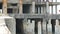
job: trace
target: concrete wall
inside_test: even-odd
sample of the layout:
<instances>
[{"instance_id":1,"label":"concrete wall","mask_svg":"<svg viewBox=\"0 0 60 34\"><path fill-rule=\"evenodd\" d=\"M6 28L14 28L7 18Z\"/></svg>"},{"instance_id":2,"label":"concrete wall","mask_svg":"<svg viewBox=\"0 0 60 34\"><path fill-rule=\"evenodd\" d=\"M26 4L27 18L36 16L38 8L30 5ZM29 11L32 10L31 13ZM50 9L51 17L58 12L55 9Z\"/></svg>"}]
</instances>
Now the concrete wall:
<instances>
[{"instance_id":1,"label":"concrete wall","mask_svg":"<svg viewBox=\"0 0 60 34\"><path fill-rule=\"evenodd\" d=\"M12 19L5 19L6 24L8 28L11 33L12 34L16 34L16 23L14 18L10 18Z\"/></svg>"}]
</instances>

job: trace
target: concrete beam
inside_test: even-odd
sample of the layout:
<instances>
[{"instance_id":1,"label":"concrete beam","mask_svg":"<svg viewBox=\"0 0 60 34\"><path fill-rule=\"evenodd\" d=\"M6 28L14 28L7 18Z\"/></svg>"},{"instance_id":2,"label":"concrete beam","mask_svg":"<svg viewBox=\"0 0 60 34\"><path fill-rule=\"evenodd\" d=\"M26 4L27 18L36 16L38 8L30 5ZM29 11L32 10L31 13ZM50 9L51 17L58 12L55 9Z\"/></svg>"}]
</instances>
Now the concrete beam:
<instances>
[{"instance_id":1,"label":"concrete beam","mask_svg":"<svg viewBox=\"0 0 60 34\"><path fill-rule=\"evenodd\" d=\"M51 15L50 14L47 18L47 15L45 15L39 14L41 15L37 14L33 14L35 15L29 14L21 14L23 15L15 14L8 14L9 16L22 19L25 18L40 18L51 19L60 19L60 15L55 15L57 14Z\"/></svg>"}]
</instances>

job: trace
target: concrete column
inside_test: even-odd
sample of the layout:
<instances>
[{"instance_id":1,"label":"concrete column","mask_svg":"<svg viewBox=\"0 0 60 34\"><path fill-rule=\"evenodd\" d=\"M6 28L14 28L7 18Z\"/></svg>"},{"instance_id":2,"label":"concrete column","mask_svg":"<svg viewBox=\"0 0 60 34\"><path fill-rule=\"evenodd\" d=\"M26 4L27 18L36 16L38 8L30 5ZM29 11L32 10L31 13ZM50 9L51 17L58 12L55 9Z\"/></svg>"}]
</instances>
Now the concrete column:
<instances>
[{"instance_id":1,"label":"concrete column","mask_svg":"<svg viewBox=\"0 0 60 34\"><path fill-rule=\"evenodd\" d=\"M38 34L42 34L41 31L42 33L41 28L41 21L39 21L38 24Z\"/></svg>"},{"instance_id":2,"label":"concrete column","mask_svg":"<svg viewBox=\"0 0 60 34\"><path fill-rule=\"evenodd\" d=\"M23 26L24 34L27 34L28 26L29 25L26 18L23 20Z\"/></svg>"},{"instance_id":3,"label":"concrete column","mask_svg":"<svg viewBox=\"0 0 60 34\"><path fill-rule=\"evenodd\" d=\"M35 14L35 1L33 1L32 4L32 12L30 13Z\"/></svg>"},{"instance_id":4,"label":"concrete column","mask_svg":"<svg viewBox=\"0 0 60 34\"><path fill-rule=\"evenodd\" d=\"M55 5L55 11L57 15L57 5ZM58 1L56 0L55 0L56 2Z\"/></svg>"},{"instance_id":5,"label":"concrete column","mask_svg":"<svg viewBox=\"0 0 60 34\"><path fill-rule=\"evenodd\" d=\"M43 14L46 14L46 7L43 7Z\"/></svg>"},{"instance_id":6,"label":"concrete column","mask_svg":"<svg viewBox=\"0 0 60 34\"><path fill-rule=\"evenodd\" d=\"M44 14L44 11L42 6L41 9L41 14Z\"/></svg>"},{"instance_id":7,"label":"concrete column","mask_svg":"<svg viewBox=\"0 0 60 34\"><path fill-rule=\"evenodd\" d=\"M2 6L3 10L3 14L7 15L7 0L3 0L3 8Z\"/></svg>"},{"instance_id":8,"label":"concrete column","mask_svg":"<svg viewBox=\"0 0 60 34\"><path fill-rule=\"evenodd\" d=\"M23 12L23 0L19 0L19 14L22 14Z\"/></svg>"},{"instance_id":9,"label":"concrete column","mask_svg":"<svg viewBox=\"0 0 60 34\"><path fill-rule=\"evenodd\" d=\"M49 19L48 22L47 26L48 34L52 34L52 28L51 19Z\"/></svg>"},{"instance_id":10,"label":"concrete column","mask_svg":"<svg viewBox=\"0 0 60 34\"><path fill-rule=\"evenodd\" d=\"M47 0L46 5L46 11L48 12L45 12L49 14L49 9L50 11L49 6L49 2Z\"/></svg>"},{"instance_id":11,"label":"concrete column","mask_svg":"<svg viewBox=\"0 0 60 34\"><path fill-rule=\"evenodd\" d=\"M53 4L51 7L51 12L52 10L51 14L53 14ZM50 1L53 2L53 1L54 0Z\"/></svg>"},{"instance_id":12,"label":"concrete column","mask_svg":"<svg viewBox=\"0 0 60 34\"><path fill-rule=\"evenodd\" d=\"M43 29L43 34L47 34L46 25L47 24L45 19L43 19L43 24L42 22L43 27L42 25Z\"/></svg>"},{"instance_id":13,"label":"concrete column","mask_svg":"<svg viewBox=\"0 0 60 34\"><path fill-rule=\"evenodd\" d=\"M35 21L33 19L32 21L30 29L32 26L31 32L33 33L31 34L35 34Z\"/></svg>"},{"instance_id":14,"label":"concrete column","mask_svg":"<svg viewBox=\"0 0 60 34\"><path fill-rule=\"evenodd\" d=\"M55 30L55 34L60 34L60 29L59 20L56 20Z\"/></svg>"}]
</instances>

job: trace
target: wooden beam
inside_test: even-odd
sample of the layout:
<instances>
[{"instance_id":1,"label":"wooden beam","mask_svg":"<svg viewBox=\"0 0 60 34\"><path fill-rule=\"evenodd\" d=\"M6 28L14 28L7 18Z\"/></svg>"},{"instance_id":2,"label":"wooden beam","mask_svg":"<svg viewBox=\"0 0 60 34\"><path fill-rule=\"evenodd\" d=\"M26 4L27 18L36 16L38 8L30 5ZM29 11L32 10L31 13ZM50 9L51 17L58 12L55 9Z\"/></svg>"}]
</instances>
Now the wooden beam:
<instances>
[{"instance_id":1,"label":"wooden beam","mask_svg":"<svg viewBox=\"0 0 60 34\"><path fill-rule=\"evenodd\" d=\"M3 8L2 6L3 10L3 14L5 14L6 16L7 12L7 0L3 0L2 3L3 1Z\"/></svg>"}]
</instances>

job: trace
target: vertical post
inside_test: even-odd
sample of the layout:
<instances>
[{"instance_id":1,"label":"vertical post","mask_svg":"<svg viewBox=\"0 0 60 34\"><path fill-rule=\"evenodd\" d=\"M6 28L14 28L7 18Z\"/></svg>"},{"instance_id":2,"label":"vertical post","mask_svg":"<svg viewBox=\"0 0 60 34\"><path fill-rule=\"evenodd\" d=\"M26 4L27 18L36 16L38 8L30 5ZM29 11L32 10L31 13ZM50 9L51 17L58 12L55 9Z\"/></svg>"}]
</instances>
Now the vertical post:
<instances>
[{"instance_id":1,"label":"vertical post","mask_svg":"<svg viewBox=\"0 0 60 34\"><path fill-rule=\"evenodd\" d=\"M32 32L31 30L32 34L35 34L35 28L34 30L35 26L35 21L33 19L31 24L32 30L31 28ZM33 27L32 28L32 26L33 26Z\"/></svg>"},{"instance_id":2,"label":"vertical post","mask_svg":"<svg viewBox=\"0 0 60 34\"><path fill-rule=\"evenodd\" d=\"M28 27L29 23L27 22L27 18L24 18L23 23L23 25L24 33L27 34ZM28 25L27 26L27 24L28 24Z\"/></svg>"},{"instance_id":3,"label":"vertical post","mask_svg":"<svg viewBox=\"0 0 60 34\"><path fill-rule=\"evenodd\" d=\"M55 9L56 15L57 13L57 6L56 4ZM57 3L57 0L56 1Z\"/></svg>"},{"instance_id":4,"label":"vertical post","mask_svg":"<svg viewBox=\"0 0 60 34\"><path fill-rule=\"evenodd\" d=\"M39 21L38 24L38 34L42 34L41 31L42 33L41 28L41 21Z\"/></svg>"},{"instance_id":5,"label":"vertical post","mask_svg":"<svg viewBox=\"0 0 60 34\"><path fill-rule=\"evenodd\" d=\"M40 14L40 7L38 7L38 14Z\"/></svg>"},{"instance_id":6,"label":"vertical post","mask_svg":"<svg viewBox=\"0 0 60 34\"><path fill-rule=\"evenodd\" d=\"M47 24L45 19L43 19L42 27L43 29L43 33L41 34L47 34L46 25Z\"/></svg>"},{"instance_id":7,"label":"vertical post","mask_svg":"<svg viewBox=\"0 0 60 34\"><path fill-rule=\"evenodd\" d=\"M33 1L32 4L32 14L35 14L35 1Z\"/></svg>"},{"instance_id":8,"label":"vertical post","mask_svg":"<svg viewBox=\"0 0 60 34\"><path fill-rule=\"evenodd\" d=\"M55 30L55 34L59 34L60 33L60 29L59 22L56 18L56 21Z\"/></svg>"},{"instance_id":9,"label":"vertical post","mask_svg":"<svg viewBox=\"0 0 60 34\"><path fill-rule=\"evenodd\" d=\"M50 14L49 13L49 2L47 0L46 5L46 13Z\"/></svg>"},{"instance_id":10,"label":"vertical post","mask_svg":"<svg viewBox=\"0 0 60 34\"><path fill-rule=\"evenodd\" d=\"M53 13L53 4L51 7L52 15ZM52 1L53 3L53 0Z\"/></svg>"},{"instance_id":11,"label":"vertical post","mask_svg":"<svg viewBox=\"0 0 60 34\"><path fill-rule=\"evenodd\" d=\"M7 15L7 0L3 0L3 14Z\"/></svg>"},{"instance_id":12,"label":"vertical post","mask_svg":"<svg viewBox=\"0 0 60 34\"><path fill-rule=\"evenodd\" d=\"M23 12L23 0L19 0L19 14L22 14Z\"/></svg>"},{"instance_id":13,"label":"vertical post","mask_svg":"<svg viewBox=\"0 0 60 34\"><path fill-rule=\"evenodd\" d=\"M44 14L43 9L43 7L41 7L41 14Z\"/></svg>"},{"instance_id":14,"label":"vertical post","mask_svg":"<svg viewBox=\"0 0 60 34\"><path fill-rule=\"evenodd\" d=\"M47 26L48 34L52 34L52 28L51 19L49 19Z\"/></svg>"}]
</instances>

